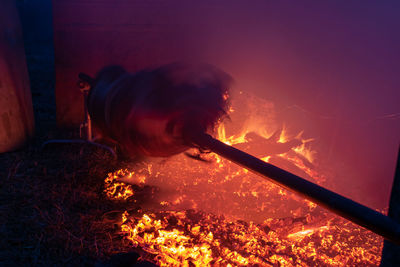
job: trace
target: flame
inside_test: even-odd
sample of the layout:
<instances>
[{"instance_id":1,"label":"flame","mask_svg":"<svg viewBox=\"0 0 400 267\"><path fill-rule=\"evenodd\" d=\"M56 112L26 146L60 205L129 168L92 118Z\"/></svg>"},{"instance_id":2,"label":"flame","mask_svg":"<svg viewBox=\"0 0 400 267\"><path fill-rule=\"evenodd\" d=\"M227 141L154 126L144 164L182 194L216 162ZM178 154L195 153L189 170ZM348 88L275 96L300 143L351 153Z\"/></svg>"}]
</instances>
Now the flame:
<instances>
[{"instance_id":1,"label":"flame","mask_svg":"<svg viewBox=\"0 0 400 267\"><path fill-rule=\"evenodd\" d=\"M307 144L315 140L312 138L307 139L303 139L301 136L303 132L300 132L298 136L296 136L296 139L298 139L302 141L302 143L300 146L294 147L292 149L293 151L302 156L306 159L311 163L313 163L315 159L316 155L317 152L307 147Z\"/></svg>"},{"instance_id":2,"label":"flame","mask_svg":"<svg viewBox=\"0 0 400 267\"><path fill-rule=\"evenodd\" d=\"M290 149L294 154L299 156L310 163L314 162L317 152L309 147L309 144L315 139L311 138L305 139L302 136L304 131L301 131L293 137L289 132L284 123L280 131L278 140L276 140L276 143L283 144L287 143L291 140L295 139L300 141L300 145L295 146ZM217 129L217 139L226 144L231 145L247 143L246 135L252 132L254 132L265 139L269 139L272 135L269 131L262 127L254 127L256 131L249 125L242 130L240 134L227 137L225 124L221 123ZM299 161L299 157L295 158L288 158L287 154L279 155L294 162ZM263 160L267 158L269 159L272 155L264 155L262 158Z\"/></svg>"},{"instance_id":3,"label":"flame","mask_svg":"<svg viewBox=\"0 0 400 267\"><path fill-rule=\"evenodd\" d=\"M285 143L289 141L290 139L290 138L288 134L287 128L286 128L285 124L282 126L282 130L281 130L279 138L277 142L280 143Z\"/></svg>"},{"instance_id":4,"label":"flame","mask_svg":"<svg viewBox=\"0 0 400 267\"><path fill-rule=\"evenodd\" d=\"M227 137L226 134L225 124L223 123L222 123L218 126L217 133L217 139L226 144L231 145L232 145L240 143L245 143L246 141L245 137L248 132L246 130L244 131L236 137L234 136Z\"/></svg>"},{"instance_id":5,"label":"flame","mask_svg":"<svg viewBox=\"0 0 400 267\"><path fill-rule=\"evenodd\" d=\"M271 156L265 156L267 157L263 157L260 159L266 162L270 162L269 161L271 158Z\"/></svg>"}]
</instances>

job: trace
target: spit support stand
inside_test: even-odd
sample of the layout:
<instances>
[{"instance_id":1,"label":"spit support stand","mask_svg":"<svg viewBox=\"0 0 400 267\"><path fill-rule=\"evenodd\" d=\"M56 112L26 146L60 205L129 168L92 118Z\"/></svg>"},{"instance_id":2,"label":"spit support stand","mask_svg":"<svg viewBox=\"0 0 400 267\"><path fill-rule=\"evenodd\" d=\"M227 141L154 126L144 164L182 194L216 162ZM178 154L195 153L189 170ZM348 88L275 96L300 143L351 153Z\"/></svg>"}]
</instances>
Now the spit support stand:
<instances>
[{"instance_id":1,"label":"spit support stand","mask_svg":"<svg viewBox=\"0 0 400 267\"><path fill-rule=\"evenodd\" d=\"M91 119L88 110L87 103L89 92L93 83L93 79L89 76L80 72L79 77L78 85L83 95L84 101L84 121L80 124L79 133L80 139L55 139L49 140L43 143L41 148L44 149L49 145L66 144L87 144L98 147L109 152L113 157L115 159L117 159L117 154L115 150L109 146L95 142L95 138L93 136Z\"/></svg>"}]
</instances>

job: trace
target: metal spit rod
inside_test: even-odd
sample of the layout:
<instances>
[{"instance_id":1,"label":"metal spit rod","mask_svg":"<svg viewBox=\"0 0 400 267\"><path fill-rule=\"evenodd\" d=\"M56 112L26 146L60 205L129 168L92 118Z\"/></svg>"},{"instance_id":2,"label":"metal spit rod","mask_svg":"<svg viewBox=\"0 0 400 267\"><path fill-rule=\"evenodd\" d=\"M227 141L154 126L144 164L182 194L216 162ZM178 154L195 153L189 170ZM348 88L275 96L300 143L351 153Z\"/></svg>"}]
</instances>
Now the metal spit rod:
<instances>
[{"instance_id":1,"label":"metal spit rod","mask_svg":"<svg viewBox=\"0 0 400 267\"><path fill-rule=\"evenodd\" d=\"M285 188L295 192L303 196L309 200L377 234L394 243L400 246L400 225L391 218L352 200L304 179L300 177L261 160L255 157L222 142L205 133L199 133L197 134L191 134L190 139L196 144L203 148L208 149L231 161L236 163L256 173Z\"/></svg>"}]
</instances>

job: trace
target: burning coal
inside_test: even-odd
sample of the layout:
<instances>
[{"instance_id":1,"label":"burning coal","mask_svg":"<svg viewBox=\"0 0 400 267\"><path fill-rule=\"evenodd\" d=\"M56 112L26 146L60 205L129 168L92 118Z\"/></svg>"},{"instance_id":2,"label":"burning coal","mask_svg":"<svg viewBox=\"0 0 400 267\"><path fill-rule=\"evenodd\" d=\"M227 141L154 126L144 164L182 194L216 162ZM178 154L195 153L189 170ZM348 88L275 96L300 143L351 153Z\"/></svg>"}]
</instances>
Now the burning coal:
<instances>
[{"instance_id":1,"label":"burning coal","mask_svg":"<svg viewBox=\"0 0 400 267\"><path fill-rule=\"evenodd\" d=\"M303 218L269 219L260 224L250 223L243 221L229 221L223 217L192 210L178 212L173 211L139 214L124 213L122 217L121 232L132 244L142 252L143 258L151 260L162 266L246 266L250 265L267 266L377 266L380 260L381 240L375 236L340 218L323 215L315 218L311 215Z\"/></svg>"}]
</instances>

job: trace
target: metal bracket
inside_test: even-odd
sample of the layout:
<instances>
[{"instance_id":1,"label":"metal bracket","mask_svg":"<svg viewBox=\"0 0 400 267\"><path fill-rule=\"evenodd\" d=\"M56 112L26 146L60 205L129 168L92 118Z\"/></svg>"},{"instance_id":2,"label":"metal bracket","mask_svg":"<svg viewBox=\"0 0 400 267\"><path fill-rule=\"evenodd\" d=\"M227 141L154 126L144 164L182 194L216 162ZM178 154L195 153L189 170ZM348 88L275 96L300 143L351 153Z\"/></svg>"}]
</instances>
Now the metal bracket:
<instances>
[{"instance_id":1,"label":"metal bracket","mask_svg":"<svg viewBox=\"0 0 400 267\"><path fill-rule=\"evenodd\" d=\"M117 159L117 155L114 149L106 145L100 144L95 142L95 138L93 138L92 127L91 119L88 110L87 103L89 92L91 88L94 84L94 79L84 73L80 73L79 76L78 86L84 97L84 121L80 124L79 133L79 137L82 139L57 139L49 140L43 143L41 148L44 149L47 145L54 144L68 144L66 143L75 144L89 144L103 149L108 151L112 155L114 159Z\"/></svg>"}]
</instances>

